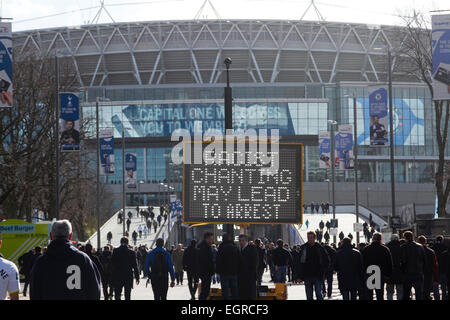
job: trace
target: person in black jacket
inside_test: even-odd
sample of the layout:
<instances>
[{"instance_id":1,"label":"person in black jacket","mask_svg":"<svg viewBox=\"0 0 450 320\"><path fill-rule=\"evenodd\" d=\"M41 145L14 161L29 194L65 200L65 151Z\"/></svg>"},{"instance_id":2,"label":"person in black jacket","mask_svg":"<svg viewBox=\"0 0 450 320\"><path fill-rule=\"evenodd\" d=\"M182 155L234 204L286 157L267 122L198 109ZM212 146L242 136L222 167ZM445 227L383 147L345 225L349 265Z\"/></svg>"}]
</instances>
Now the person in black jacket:
<instances>
[{"instance_id":1,"label":"person in black jacket","mask_svg":"<svg viewBox=\"0 0 450 320\"><path fill-rule=\"evenodd\" d=\"M327 252L320 244L316 242L316 236L315 232L311 231L307 233L307 243L301 246L299 254L300 256L300 261L298 273L299 278L298 281L304 281L306 294L308 300L313 300L313 291L315 292L317 300L323 300L322 291L322 287L324 276L329 266L329 258Z\"/></svg>"},{"instance_id":2,"label":"person in black jacket","mask_svg":"<svg viewBox=\"0 0 450 320\"><path fill-rule=\"evenodd\" d=\"M217 256L216 265L217 269L216 271L220 276L221 286L222 292L222 296L224 300L229 300L229 288L231 291L231 296L233 300L238 300L238 279L239 263L240 254L238 249L234 243L232 239L228 234L223 234L223 242L219 246Z\"/></svg>"},{"instance_id":3,"label":"person in black jacket","mask_svg":"<svg viewBox=\"0 0 450 320\"><path fill-rule=\"evenodd\" d=\"M238 282L239 300L252 300L256 299L257 289L257 285L258 253L255 245L249 244L247 235L241 234L239 237L240 257L238 278Z\"/></svg>"},{"instance_id":4,"label":"person in black jacket","mask_svg":"<svg viewBox=\"0 0 450 320\"><path fill-rule=\"evenodd\" d=\"M444 238L442 235L437 235L433 248L435 251L438 263L439 273L439 278L438 282L433 285L433 295L435 300L441 300L440 288L442 291L442 300L447 300L447 279L449 276L447 273L447 262L446 260L447 248L443 242Z\"/></svg>"},{"instance_id":5,"label":"person in black jacket","mask_svg":"<svg viewBox=\"0 0 450 320\"><path fill-rule=\"evenodd\" d=\"M33 250L20 257L18 261L20 266L21 266L20 273L24 275L25 279L24 280L25 284L24 282L23 296L27 296L27 290L30 283L31 271L34 264L37 259L38 258L42 255L40 246L36 246Z\"/></svg>"},{"instance_id":6,"label":"person in black jacket","mask_svg":"<svg viewBox=\"0 0 450 320\"><path fill-rule=\"evenodd\" d=\"M327 298L331 298L332 293L333 273L333 267L336 250L331 247L328 243L327 243L323 245L324 248L327 252L329 259L329 267L326 271L325 274L325 278L323 284L323 295L327 294ZM327 287L325 287L325 279L327 283Z\"/></svg>"},{"instance_id":7,"label":"person in black jacket","mask_svg":"<svg viewBox=\"0 0 450 320\"><path fill-rule=\"evenodd\" d=\"M67 220L60 220L53 223L50 235L51 242L48 247L46 252L38 258L35 262L31 272L30 293L30 300L100 300L100 274L96 267L90 258L84 253L75 248L71 243L72 233L72 228L71 223Z\"/></svg>"},{"instance_id":8,"label":"person in black jacket","mask_svg":"<svg viewBox=\"0 0 450 320\"><path fill-rule=\"evenodd\" d=\"M188 282L188 286L191 296L191 300L195 300L195 295L198 285L199 280L198 275L198 250L196 247L197 241L193 239L188 247L184 250L182 264L184 269L187 273Z\"/></svg>"},{"instance_id":9,"label":"person in black jacket","mask_svg":"<svg viewBox=\"0 0 450 320\"><path fill-rule=\"evenodd\" d=\"M261 286L263 274L266 267L266 256L265 249L262 248L262 244L261 240L258 238L254 241L258 254L258 261L257 280L257 284Z\"/></svg>"},{"instance_id":10,"label":"person in black jacket","mask_svg":"<svg viewBox=\"0 0 450 320\"><path fill-rule=\"evenodd\" d=\"M104 272L104 268L100 260L97 255L93 254L93 248L91 244L89 243L85 245L85 252L89 257L97 268L99 272L102 285L103 285L105 276Z\"/></svg>"},{"instance_id":11,"label":"person in black jacket","mask_svg":"<svg viewBox=\"0 0 450 320\"><path fill-rule=\"evenodd\" d=\"M424 281L424 289L423 296L424 300L431 300L431 292L433 287L433 283L437 283L439 279L439 272L436 255L433 249L429 248L426 237L422 235L418 237L418 242L424 247L425 253Z\"/></svg>"},{"instance_id":12,"label":"person in black jacket","mask_svg":"<svg viewBox=\"0 0 450 320\"><path fill-rule=\"evenodd\" d=\"M397 300L401 300L403 296L403 278L402 273L400 267L400 245L399 236L396 234L392 234L390 242L385 245L390 249L393 265L392 274L390 278L387 280L386 289L387 296L387 300L393 300L394 290L395 288L397 296Z\"/></svg>"},{"instance_id":13,"label":"person in black jacket","mask_svg":"<svg viewBox=\"0 0 450 320\"><path fill-rule=\"evenodd\" d=\"M286 275L288 270L288 266L292 264L292 256L290 252L284 247L284 243L282 239L278 239L276 242L278 246L273 250L272 255L273 262L275 271L274 280L275 283L286 283Z\"/></svg>"},{"instance_id":14,"label":"person in black jacket","mask_svg":"<svg viewBox=\"0 0 450 320\"><path fill-rule=\"evenodd\" d=\"M352 248L350 238L347 237L342 240L342 246L336 253L334 258L333 269L337 272L338 282L338 286L344 300L357 300L357 293L363 285L364 277L363 259L361 253L357 250Z\"/></svg>"},{"instance_id":15,"label":"person in black jacket","mask_svg":"<svg viewBox=\"0 0 450 320\"><path fill-rule=\"evenodd\" d=\"M423 300L424 273L425 263L425 252L424 247L413 241L414 237L412 231L406 231L402 234L406 242L401 245L401 268L404 279L403 290L403 300L410 300L411 292L411 288L414 287L416 296L416 300Z\"/></svg>"},{"instance_id":16,"label":"person in black jacket","mask_svg":"<svg viewBox=\"0 0 450 320\"><path fill-rule=\"evenodd\" d=\"M367 273L367 268L370 266L375 265L380 268L381 274L380 289L375 289L376 295L377 300L384 300L384 284L386 283L387 279L391 277L392 273L392 266L393 266L391 254L389 250L386 246L382 244L382 237L381 233L375 232L372 238L372 243L364 248L361 253L362 253L364 265L364 269ZM373 290L366 287L368 286L364 286L363 294L365 300L373 300ZM367 279L370 275L366 275Z\"/></svg>"},{"instance_id":17,"label":"person in black jacket","mask_svg":"<svg viewBox=\"0 0 450 320\"><path fill-rule=\"evenodd\" d=\"M133 287L133 274L136 281L136 284L139 285L139 271L137 266L137 262L136 253L132 250L128 248L129 241L127 237L123 237L120 241L120 246L114 249L112 255L111 259L112 277L112 283L114 288L115 296L115 300L121 300L122 288L124 289L125 300L131 300L131 291Z\"/></svg>"},{"instance_id":18,"label":"person in black jacket","mask_svg":"<svg viewBox=\"0 0 450 320\"><path fill-rule=\"evenodd\" d=\"M198 274L201 281L201 290L199 300L206 300L209 296L212 277L214 273L214 268L212 248L213 240L213 235L211 232L207 232L204 234L203 241L199 244L198 261Z\"/></svg>"},{"instance_id":19,"label":"person in black jacket","mask_svg":"<svg viewBox=\"0 0 450 320\"><path fill-rule=\"evenodd\" d=\"M103 267L102 286L104 298L105 300L109 300L112 298L113 294L113 288L111 282L111 258L112 254L110 250L109 246L105 246L99 258L101 263Z\"/></svg>"}]
</instances>

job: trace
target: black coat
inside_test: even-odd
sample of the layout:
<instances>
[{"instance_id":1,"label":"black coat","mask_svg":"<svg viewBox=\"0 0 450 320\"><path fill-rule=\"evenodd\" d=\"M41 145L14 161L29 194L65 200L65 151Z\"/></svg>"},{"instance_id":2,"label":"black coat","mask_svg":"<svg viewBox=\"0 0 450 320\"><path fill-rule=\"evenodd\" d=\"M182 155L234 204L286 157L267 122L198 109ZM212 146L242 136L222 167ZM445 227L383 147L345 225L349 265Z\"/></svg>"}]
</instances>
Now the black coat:
<instances>
[{"instance_id":1,"label":"black coat","mask_svg":"<svg viewBox=\"0 0 450 320\"><path fill-rule=\"evenodd\" d=\"M401 268L402 274L413 275L423 275L425 266L425 251L423 246L413 241L409 241L401 245L400 249L401 257Z\"/></svg>"},{"instance_id":2,"label":"black coat","mask_svg":"<svg viewBox=\"0 0 450 320\"><path fill-rule=\"evenodd\" d=\"M256 246L248 244L244 249L240 251L240 260L239 267L238 282L239 298L242 300L247 300L256 299L256 285L257 281L258 259L258 254Z\"/></svg>"},{"instance_id":3,"label":"black coat","mask_svg":"<svg viewBox=\"0 0 450 320\"><path fill-rule=\"evenodd\" d=\"M219 245L216 261L216 273L221 275L234 276L238 276L240 254L238 249L235 244L231 241L225 241Z\"/></svg>"},{"instance_id":4,"label":"black coat","mask_svg":"<svg viewBox=\"0 0 450 320\"><path fill-rule=\"evenodd\" d=\"M204 277L211 276L214 274L214 265L213 258L212 247L205 242L203 241L198 246L199 250L198 255L198 274L200 277Z\"/></svg>"},{"instance_id":5,"label":"black coat","mask_svg":"<svg viewBox=\"0 0 450 320\"><path fill-rule=\"evenodd\" d=\"M329 245L328 244L324 244L323 246L327 253L329 258L329 267L327 270L327 274L329 274L333 272L333 268L336 251L336 250Z\"/></svg>"},{"instance_id":6,"label":"black coat","mask_svg":"<svg viewBox=\"0 0 450 320\"><path fill-rule=\"evenodd\" d=\"M256 247L258 254L258 269L261 270L265 268L266 268L266 253L265 249L262 248L258 246Z\"/></svg>"},{"instance_id":7,"label":"black coat","mask_svg":"<svg viewBox=\"0 0 450 320\"><path fill-rule=\"evenodd\" d=\"M364 279L364 274L363 259L361 254L358 250L354 249L349 245L345 245L336 252L334 260L333 269L337 272L338 284L339 289L341 290L358 289L362 287Z\"/></svg>"},{"instance_id":8,"label":"black coat","mask_svg":"<svg viewBox=\"0 0 450 320\"><path fill-rule=\"evenodd\" d=\"M364 270L367 270L368 267L372 265L376 265L380 267L381 272L382 276L389 278L391 277L392 273L393 266L391 254L387 246L381 244L378 242L372 242L371 244L366 246L361 252L363 257L364 266Z\"/></svg>"},{"instance_id":9,"label":"black coat","mask_svg":"<svg viewBox=\"0 0 450 320\"><path fill-rule=\"evenodd\" d=\"M315 242L313 246L311 246L307 243L301 246L299 254L300 258L300 262L299 267L297 273L300 279L303 280L306 278L311 277L323 278L329 267L330 260L326 251L319 243Z\"/></svg>"},{"instance_id":10,"label":"black coat","mask_svg":"<svg viewBox=\"0 0 450 320\"><path fill-rule=\"evenodd\" d=\"M393 240L386 244L386 245L389 249L391 254L393 265L392 274L389 280L387 281L390 283L398 284L402 284L403 282L403 277L400 266L401 266L400 247L400 242L397 240Z\"/></svg>"},{"instance_id":11,"label":"black coat","mask_svg":"<svg viewBox=\"0 0 450 320\"><path fill-rule=\"evenodd\" d=\"M136 280L139 280L139 271L137 267L137 262L136 255L134 251L129 249L126 245L122 245L119 247L114 249L111 257L112 283L113 286L120 286L133 287L133 273Z\"/></svg>"},{"instance_id":12,"label":"black coat","mask_svg":"<svg viewBox=\"0 0 450 320\"><path fill-rule=\"evenodd\" d=\"M62 239L58 239L51 242L45 254L41 255L36 261L31 272L30 295L30 300L100 300L100 274L93 262L85 253L80 251L71 245L70 241ZM80 277L80 283L76 282L79 275ZM68 287L67 283L71 284L73 287Z\"/></svg>"},{"instance_id":13,"label":"black coat","mask_svg":"<svg viewBox=\"0 0 450 320\"><path fill-rule=\"evenodd\" d=\"M191 274L196 275L198 274L198 252L199 252L197 248L191 245L192 246L190 246L184 250L182 263L183 265L183 269L187 272Z\"/></svg>"},{"instance_id":14,"label":"black coat","mask_svg":"<svg viewBox=\"0 0 450 320\"><path fill-rule=\"evenodd\" d=\"M292 256L290 252L286 249L282 247L279 246L273 250L272 253L273 264L276 266L291 266L292 264Z\"/></svg>"}]
</instances>

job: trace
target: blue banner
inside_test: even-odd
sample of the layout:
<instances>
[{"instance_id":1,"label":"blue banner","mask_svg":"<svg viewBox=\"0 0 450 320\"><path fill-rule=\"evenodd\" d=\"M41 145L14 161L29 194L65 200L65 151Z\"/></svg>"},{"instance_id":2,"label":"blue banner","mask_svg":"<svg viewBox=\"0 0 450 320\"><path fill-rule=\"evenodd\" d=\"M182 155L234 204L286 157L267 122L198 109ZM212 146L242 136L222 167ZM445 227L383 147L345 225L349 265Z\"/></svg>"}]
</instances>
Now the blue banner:
<instances>
[{"instance_id":1,"label":"blue banner","mask_svg":"<svg viewBox=\"0 0 450 320\"><path fill-rule=\"evenodd\" d=\"M450 14L445 15L436 15L432 16L432 58L433 70L432 74L433 80L433 100L450 100Z\"/></svg>"},{"instance_id":2,"label":"blue banner","mask_svg":"<svg viewBox=\"0 0 450 320\"><path fill-rule=\"evenodd\" d=\"M1 92L0 101L0 108L7 107L12 107L13 103L13 83L12 60L12 42L11 23L0 23L0 88Z\"/></svg>"},{"instance_id":3,"label":"blue banner","mask_svg":"<svg viewBox=\"0 0 450 320\"><path fill-rule=\"evenodd\" d=\"M136 178L137 160L136 153L127 153L125 156L125 164L126 176L126 180L125 182L128 188L136 188Z\"/></svg>"},{"instance_id":4,"label":"blue banner","mask_svg":"<svg viewBox=\"0 0 450 320\"><path fill-rule=\"evenodd\" d=\"M369 105L370 127L370 146L388 146L388 107L387 98L388 96L386 88L382 87L378 87L374 88L369 88Z\"/></svg>"},{"instance_id":5,"label":"blue banner","mask_svg":"<svg viewBox=\"0 0 450 320\"><path fill-rule=\"evenodd\" d=\"M60 99L60 139L61 151L65 152L72 151L80 151L80 128L79 103L79 99L77 95L73 93L60 93L59 97Z\"/></svg>"},{"instance_id":6,"label":"blue banner","mask_svg":"<svg viewBox=\"0 0 450 320\"><path fill-rule=\"evenodd\" d=\"M114 154L114 143L113 130L111 129L101 130L99 139L100 141L100 175L107 175L115 173Z\"/></svg>"},{"instance_id":7,"label":"blue banner","mask_svg":"<svg viewBox=\"0 0 450 320\"><path fill-rule=\"evenodd\" d=\"M350 169L354 169L354 160L353 147L354 143L353 138L353 132L352 134L353 129L352 125L339 125L339 131L335 137L335 145L336 153L338 156L338 168L343 170Z\"/></svg>"}]
</instances>

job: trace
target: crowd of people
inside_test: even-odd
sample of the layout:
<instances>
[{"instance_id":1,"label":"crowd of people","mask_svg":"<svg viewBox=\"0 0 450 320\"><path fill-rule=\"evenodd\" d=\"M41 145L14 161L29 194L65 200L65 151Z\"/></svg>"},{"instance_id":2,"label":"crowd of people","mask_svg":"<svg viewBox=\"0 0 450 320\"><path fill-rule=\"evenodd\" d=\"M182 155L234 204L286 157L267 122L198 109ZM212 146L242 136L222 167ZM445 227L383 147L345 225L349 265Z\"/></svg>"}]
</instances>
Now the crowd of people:
<instances>
[{"instance_id":1,"label":"crowd of people","mask_svg":"<svg viewBox=\"0 0 450 320\"><path fill-rule=\"evenodd\" d=\"M306 244L290 247L279 238L275 243L258 239L251 240L246 234L240 234L237 244L231 236L224 234L221 243L216 246L213 234L207 231L199 245L194 238L186 249L182 244L165 249L163 239L156 239L156 248L150 250L145 246L131 246L127 237L122 237L117 248L108 245L97 251L90 244L74 246L71 241L72 234L70 221L62 220L52 224L51 241L47 248L37 247L19 259L20 271L25 280L23 294L27 295L28 287L31 300L50 299L100 299L102 289L104 299L120 300L123 292L125 300L130 300L134 281L138 286L141 279L148 279L146 285L151 285L155 300L166 300L169 288L182 284L186 273L190 298L194 301L199 287L198 299L202 300L209 299L211 283L220 282L223 299L256 299L266 270L270 275L270 281L276 283L304 284L307 300L330 298L332 294L333 274L337 274L338 288L344 300L372 300L375 296L377 300L389 299L408 300L412 298L412 287L416 300L448 300L450 267L450 250L445 246L443 237L438 235L431 244L423 235L415 239L411 231L404 232L401 239L398 234L393 234L389 242L384 244L381 233L375 231L370 242L355 245L350 237L342 237L337 245L319 241L314 231L308 231ZM0 286L0 299L8 292L12 298L18 298L18 274L13 263L7 270L12 273L8 278L11 283ZM379 269L380 277L376 289L370 289L367 284L375 267ZM8 264L3 258L0 263Z\"/></svg>"}]
</instances>

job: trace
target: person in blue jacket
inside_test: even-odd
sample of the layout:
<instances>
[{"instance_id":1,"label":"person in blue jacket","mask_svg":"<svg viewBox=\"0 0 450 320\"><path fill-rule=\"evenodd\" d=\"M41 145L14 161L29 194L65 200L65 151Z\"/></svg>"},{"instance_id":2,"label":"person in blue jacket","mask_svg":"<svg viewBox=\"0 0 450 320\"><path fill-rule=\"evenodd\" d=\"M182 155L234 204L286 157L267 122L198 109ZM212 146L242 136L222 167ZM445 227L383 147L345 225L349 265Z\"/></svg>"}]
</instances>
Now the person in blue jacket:
<instances>
[{"instance_id":1,"label":"person in blue jacket","mask_svg":"<svg viewBox=\"0 0 450 320\"><path fill-rule=\"evenodd\" d=\"M38 258L35 262L31 272L30 295L30 300L99 300L101 292L101 277L97 268L88 255L80 251L71 244L72 230L71 223L67 220L61 220L53 223L50 235L51 241L45 253Z\"/></svg>"},{"instance_id":2,"label":"person in blue jacket","mask_svg":"<svg viewBox=\"0 0 450 320\"><path fill-rule=\"evenodd\" d=\"M148 254L145 262L144 271L145 276L150 278L155 300L167 300L168 284L168 279L169 273L171 280L170 287L174 287L175 283L175 276L173 264L171 256L163 247L164 245L164 240L159 237L156 241L156 248L154 249Z\"/></svg>"}]
</instances>

